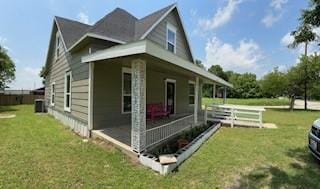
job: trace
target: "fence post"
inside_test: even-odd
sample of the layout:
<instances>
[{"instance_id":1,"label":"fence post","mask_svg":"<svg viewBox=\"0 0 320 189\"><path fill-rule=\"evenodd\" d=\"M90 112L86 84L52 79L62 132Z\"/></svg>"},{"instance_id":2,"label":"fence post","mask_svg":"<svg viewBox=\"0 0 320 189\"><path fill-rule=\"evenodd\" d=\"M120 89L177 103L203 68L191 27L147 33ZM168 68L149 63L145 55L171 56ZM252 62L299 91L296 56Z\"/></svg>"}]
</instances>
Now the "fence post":
<instances>
[{"instance_id":1,"label":"fence post","mask_svg":"<svg viewBox=\"0 0 320 189\"><path fill-rule=\"evenodd\" d=\"M262 118L262 111L259 111L259 128L262 128L263 127Z\"/></svg>"},{"instance_id":2,"label":"fence post","mask_svg":"<svg viewBox=\"0 0 320 189\"><path fill-rule=\"evenodd\" d=\"M234 108L231 108L231 128L235 127L234 126Z\"/></svg>"}]
</instances>

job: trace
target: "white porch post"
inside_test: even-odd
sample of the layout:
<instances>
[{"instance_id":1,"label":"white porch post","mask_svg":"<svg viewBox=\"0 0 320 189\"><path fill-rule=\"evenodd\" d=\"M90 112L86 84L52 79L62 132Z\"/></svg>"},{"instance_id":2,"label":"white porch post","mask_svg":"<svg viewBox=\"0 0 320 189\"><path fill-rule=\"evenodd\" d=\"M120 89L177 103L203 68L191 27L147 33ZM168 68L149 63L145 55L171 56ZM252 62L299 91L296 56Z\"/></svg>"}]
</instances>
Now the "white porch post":
<instances>
[{"instance_id":1,"label":"white porch post","mask_svg":"<svg viewBox=\"0 0 320 189\"><path fill-rule=\"evenodd\" d=\"M216 93L216 84L214 82L213 87L213 92L212 96L214 96L211 98L215 99Z\"/></svg>"},{"instance_id":2,"label":"white porch post","mask_svg":"<svg viewBox=\"0 0 320 189\"><path fill-rule=\"evenodd\" d=\"M89 86L88 101L88 126L89 130L88 137L92 137L90 136L91 132L90 132L93 128L93 92L94 86L93 88L94 82L94 64L95 63L91 62L89 64L89 78L88 82Z\"/></svg>"},{"instance_id":3,"label":"white porch post","mask_svg":"<svg viewBox=\"0 0 320 189\"><path fill-rule=\"evenodd\" d=\"M196 124L198 121L198 112L199 104L198 106L199 100L199 79L200 78L196 77L195 90L195 94L194 99L195 97L194 104L194 123Z\"/></svg>"},{"instance_id":4,"label":"white porch post","mask_svg":"<svg viewBox=\"0 0 320 189\"><path fill-rule=\"evenodd\" d=\"M132 61L132 74L131 78L132 82L132 93L131 91L132 97L132 107L131 120L132 128L131 145L133 150L139 153L146 149L146 144L146 64L145 60L136 59Z\"/></svg>"},{"instance_id":5,"label":"white porch post","mask_svg":"<svg viewBox=\"0 0 320 189\"><path fill-rule=\"evenodd\" d=\"M223 100L224 105L226 102L227 92L226 87L224 87Z\"/></svg>"}]
</instances>

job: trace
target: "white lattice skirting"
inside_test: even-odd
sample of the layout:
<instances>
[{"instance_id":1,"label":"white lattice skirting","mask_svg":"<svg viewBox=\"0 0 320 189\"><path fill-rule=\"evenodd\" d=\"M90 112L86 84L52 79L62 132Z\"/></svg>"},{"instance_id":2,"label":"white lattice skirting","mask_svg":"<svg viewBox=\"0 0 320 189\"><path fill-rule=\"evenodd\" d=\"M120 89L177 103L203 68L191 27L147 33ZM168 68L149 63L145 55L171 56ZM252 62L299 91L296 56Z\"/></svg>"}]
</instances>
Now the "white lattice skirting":
<instances>
[{"instance_id":1,"label":"white lattice skirting","mask_svg":"<svg viewBox=\"0 0 320 189\"><path fill-rule=\"evenodd\" d=\"M84 123L75 119L60 112L52 109L53 108L48 108L48 113L50 114L56 119L60 121L66 126L68 127L73 131L81 136L85 137L89 137L89 133L87 124Z\"/></svg>"}]
</instances>

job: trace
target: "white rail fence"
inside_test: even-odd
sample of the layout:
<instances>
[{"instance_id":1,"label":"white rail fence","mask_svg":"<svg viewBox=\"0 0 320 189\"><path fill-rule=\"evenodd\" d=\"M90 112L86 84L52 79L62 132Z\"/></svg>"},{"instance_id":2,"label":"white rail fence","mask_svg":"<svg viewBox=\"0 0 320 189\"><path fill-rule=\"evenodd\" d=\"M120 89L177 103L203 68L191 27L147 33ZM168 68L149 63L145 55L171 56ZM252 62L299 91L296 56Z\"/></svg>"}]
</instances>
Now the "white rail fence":
<instances>
[{"instance_id":1,"label":"white rail fence","mask_svg":"<svg viewBox=\"0 0 320 189\"><path fill-rule=\"evenodd\" d=\"M195 125L194 122L194 114L187 116L176 120L158 127L153 128L146 131L146 146L149 147L162 141L167 139L172 136L184 130L192 127Z\"/></svg>"},{"instance_id":2,"label":"white rail fence","mask_svg":"<svg viewBox=\"0 0 320 189\"><path fill-rule=\"evenodd\" d=\"M226 124L230 124L232 128L235 125L246 126L250 126L262 128L263 126L262 118L263 114L262 114L265 110L264 108L260 107L247 106L233 105L210 105L205 107L205 114L204 118L206 124L208 120L209 121L220 122Z\"/></svg>"}]
</instances>

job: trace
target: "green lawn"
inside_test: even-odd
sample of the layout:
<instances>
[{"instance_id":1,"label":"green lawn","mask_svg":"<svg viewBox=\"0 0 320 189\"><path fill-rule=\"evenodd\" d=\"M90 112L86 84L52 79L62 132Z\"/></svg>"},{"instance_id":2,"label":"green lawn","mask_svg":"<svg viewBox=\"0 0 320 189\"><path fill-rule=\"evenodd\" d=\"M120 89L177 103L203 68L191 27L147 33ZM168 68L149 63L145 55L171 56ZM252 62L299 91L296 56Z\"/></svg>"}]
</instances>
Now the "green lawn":
<instances>
[{"instance_id":1,"label":"green lawn","mask_svg":"<svg viewBox=\"0 0 320 189\"><path fill-rule=\"evenodd\" d=\"M289 100L286 98L280 99L276 98L272 99L268 98L247 99L241 99L227 98L226 101L226 103L231 104L243 105L247 105L266 106L274 106L285 105L289 105ZM216 99L209 98L203 98L203 104L220 103L224 102L222 98L214 98Z\"/></svg>"},{"instance_id":2,"label":"green lawn","mask_svg":"<svg viewBox=\"0 0 320 189\"><path fill-rule=\"evenodd\" d=\"M302 111L289 112L285 110L268 110L265 114L264 121L276 123L279 128L275 129L222 128L199 149L193 156L180 166L178 171L167 176L161 176L150 170L132 161L113 147L99 145L92 142L84 143L81 138L75 135L49 116L45 115L35 115L32 111L32 106L14 106L10 107L0 107L0 112L8 111L18 116L12 119L0 119L0 188L224 188L228 187L253 188L269 187L274 188L320 188L320 164L310 156L307 149L307 135L309 127L313 120L320 116L320 112Z\"/></svg>"}]
</instances>

